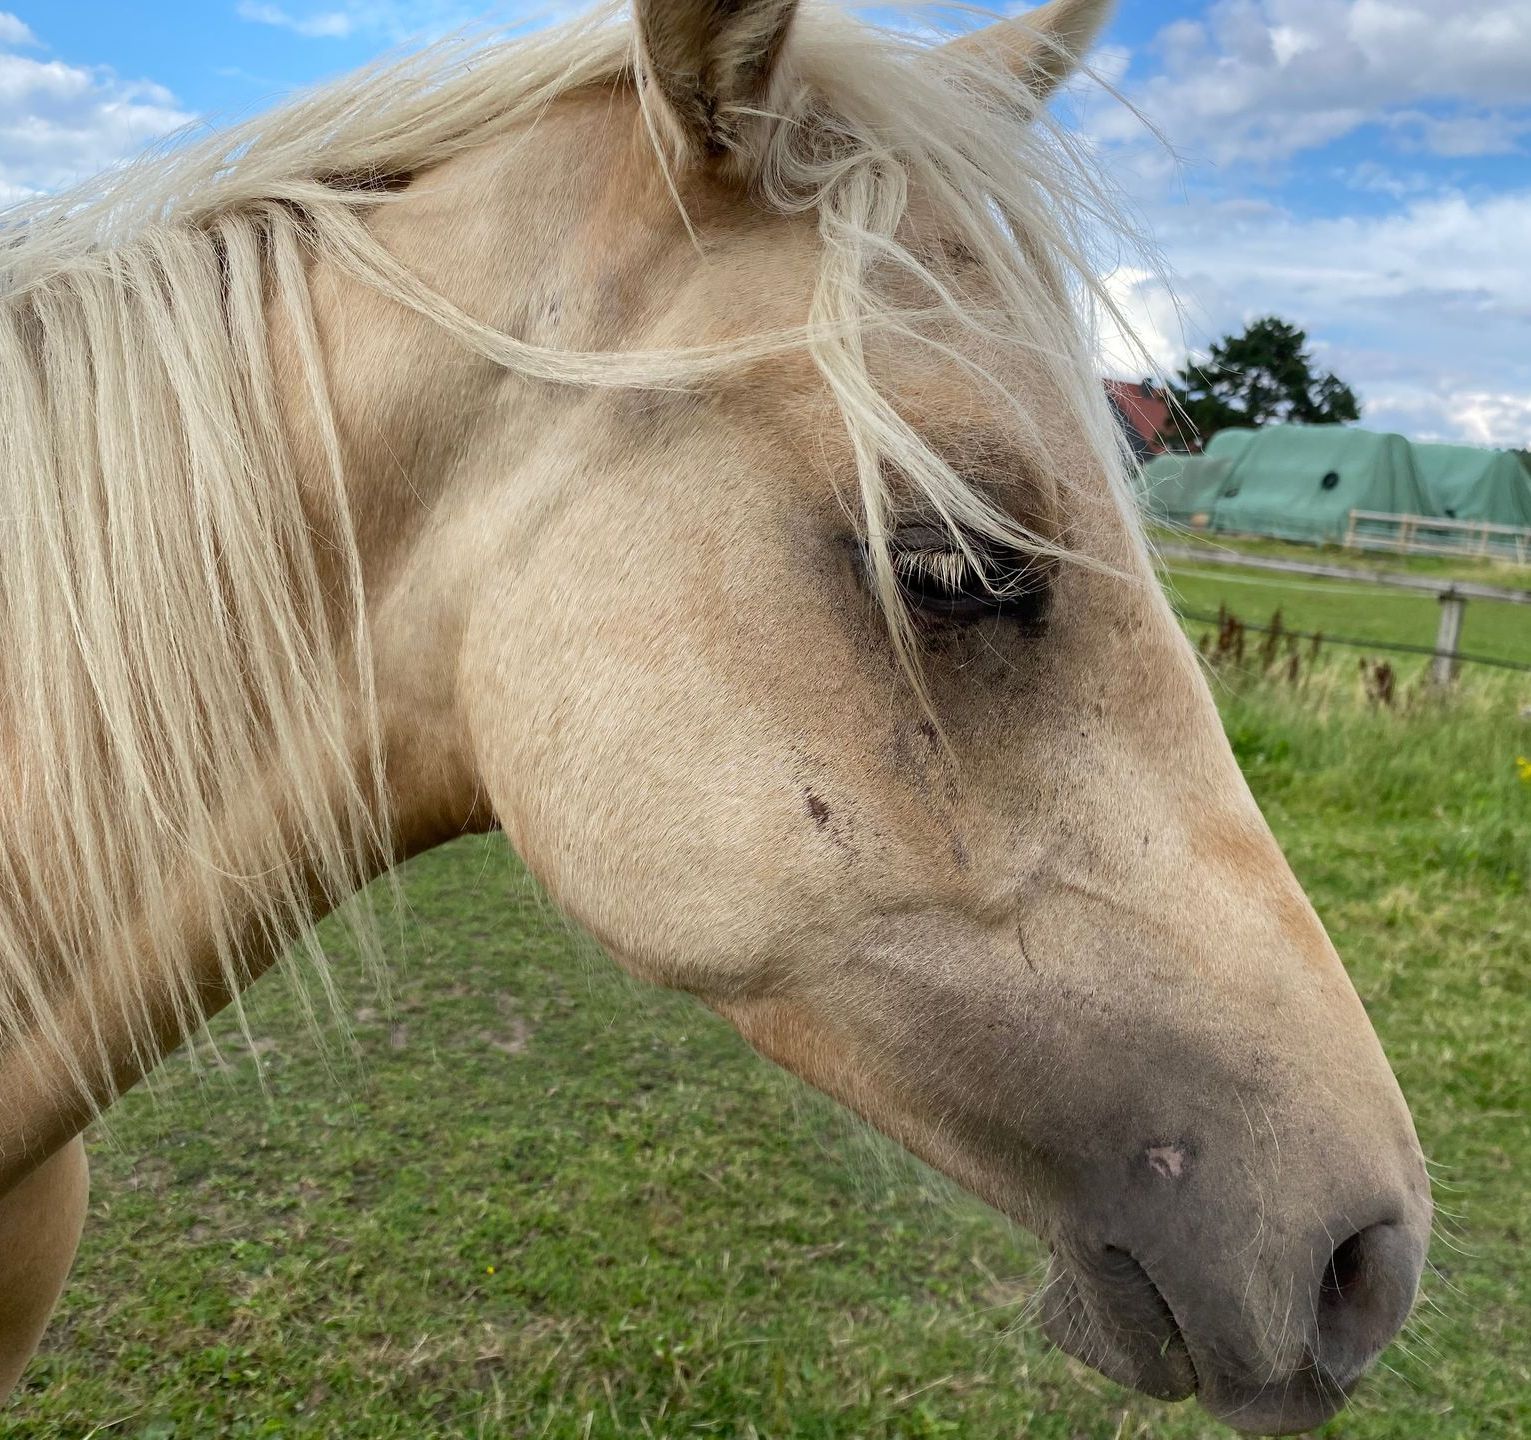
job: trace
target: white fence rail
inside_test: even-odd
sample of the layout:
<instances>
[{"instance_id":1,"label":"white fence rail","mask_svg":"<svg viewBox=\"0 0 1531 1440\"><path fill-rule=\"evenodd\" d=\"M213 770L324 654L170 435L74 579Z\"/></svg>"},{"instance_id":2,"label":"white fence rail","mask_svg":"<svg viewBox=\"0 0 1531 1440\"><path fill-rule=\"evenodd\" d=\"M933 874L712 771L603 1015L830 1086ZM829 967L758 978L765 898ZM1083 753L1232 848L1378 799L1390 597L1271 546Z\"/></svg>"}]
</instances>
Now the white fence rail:
<instances>
[{"instance_id":1,"label":"white fence rail","mask_svg":"<svg viewBox=\"0 0 1531 1440\"><path fill-rule=\"evenodd\" d=\"M1350 549L1455 557L1473 555L1531 565L1531 529L1481 521L1358 510L1350 510L1344 545Z\"/></svg>"}]
</instances>

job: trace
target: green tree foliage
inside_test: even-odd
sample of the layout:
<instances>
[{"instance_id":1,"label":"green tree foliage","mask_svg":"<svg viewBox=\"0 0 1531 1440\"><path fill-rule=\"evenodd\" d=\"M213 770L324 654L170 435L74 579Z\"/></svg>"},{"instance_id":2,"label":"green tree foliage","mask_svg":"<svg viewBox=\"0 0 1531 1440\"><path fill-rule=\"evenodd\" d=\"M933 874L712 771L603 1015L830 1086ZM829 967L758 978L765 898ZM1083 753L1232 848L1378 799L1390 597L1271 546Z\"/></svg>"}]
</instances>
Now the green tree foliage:
<instances>
[{"instance_id":1,"label":"green tree foliage","mask_svg":"<svg viewBox=\"0 0 1531 1440\"><path fill-rule=\"evenodd\" d=\"M1353 390L1332 373L1317 373L1307 347L1307 333L1276 317L1266 317L1250 323L1241 335L1227 336L1212 345L1206 361L1188 363L1169 388L1203 440L1228 427L1259 427L1273 423L1323 424L1352 422L1359 418L1360 404Z\"/></svg>"}]
</instances>

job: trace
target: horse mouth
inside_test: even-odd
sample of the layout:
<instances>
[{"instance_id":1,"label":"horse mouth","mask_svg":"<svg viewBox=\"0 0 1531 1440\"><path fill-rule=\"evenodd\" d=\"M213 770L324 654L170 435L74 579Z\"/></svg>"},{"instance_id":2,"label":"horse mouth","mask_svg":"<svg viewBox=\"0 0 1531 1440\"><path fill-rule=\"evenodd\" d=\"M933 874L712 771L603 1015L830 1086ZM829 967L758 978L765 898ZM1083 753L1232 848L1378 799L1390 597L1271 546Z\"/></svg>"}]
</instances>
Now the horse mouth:
<instances>
[{"instance_id":1,"label":"horse mouth","mask_svg":"<svg viewBox=\"0 0 1531 1440\"><path fill-rule=\"evenodd\" d=\"M1183 1400L1198 1392L1198 1377L1185 1338L1171 1308L1143 1265L1126 1250L1108 1246L1087 1255L1053 1253L1044 1293L1041 1317L1042 1330L1060 1349L1118 1383L1165 1402Z\"/></svg>"},{"instance_id":2,"label":"horse mouth","mask_svg":"<svg viewBox=\"0 0 1531 1440\"><path fill-rule=\"evenodd\" d=\"M1120 1384L1162 1401L1182 1401L1194 1395L1208 1412L1236 1431L1262 1435L1283 1435L1309 1431L1330 1419L1345 1403L1366 1365L1337 1375L1320 1364L1306 1347L1297 1373L1259 1383L1237 1378L1243 1372L1215 1341L1199 1345L1202 1372L1167 1299L1144 1266L1128 1251L1109 1246L1082 1254L1054 1250L1041 1306L1041 1329L1060 1349Z\"/></svg>"}]
</instances>

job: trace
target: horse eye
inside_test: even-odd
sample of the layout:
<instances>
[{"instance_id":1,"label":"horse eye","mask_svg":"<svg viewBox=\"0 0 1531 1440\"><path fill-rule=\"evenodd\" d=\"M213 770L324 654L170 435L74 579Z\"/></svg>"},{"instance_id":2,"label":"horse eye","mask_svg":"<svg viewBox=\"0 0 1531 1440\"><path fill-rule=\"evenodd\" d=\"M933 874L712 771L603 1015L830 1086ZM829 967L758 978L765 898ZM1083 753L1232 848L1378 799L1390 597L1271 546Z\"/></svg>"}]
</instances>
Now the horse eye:
<instances>
[{"instance_id":1,"label":"horse eye","mask_svg":"<svg viewBox=\"0 0 1531 1440\"><path fill-rule=\"evenodd\" d=\"M930 526L908 526L896 532L890 542L893 566L902 598L913 614L932 623L967 624L993 617L1012 619L1027 629L1039 632L1046 624L1052 593L1052 565L1049 559L989 543L973 546L977 563L955 545L948 531Z\"/></svg>"}]
</instances>

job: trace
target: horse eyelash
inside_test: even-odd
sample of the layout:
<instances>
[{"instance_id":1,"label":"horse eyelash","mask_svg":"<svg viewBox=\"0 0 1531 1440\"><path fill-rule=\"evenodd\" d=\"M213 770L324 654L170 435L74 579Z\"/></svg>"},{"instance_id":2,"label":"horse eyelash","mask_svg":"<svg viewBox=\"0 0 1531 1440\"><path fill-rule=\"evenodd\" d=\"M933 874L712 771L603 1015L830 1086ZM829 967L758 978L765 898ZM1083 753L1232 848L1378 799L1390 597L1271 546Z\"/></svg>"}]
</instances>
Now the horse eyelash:
<instances>
[{"instance_id":1,"label":"horse eyelash","mask_svg":"<svg viewBox=\"0 0 1531 1440\"><path fill-rule=\"evenodd\" d=\"M893 557L894 573L911 578L924 576L934 580L949 590L957 592L968 578L982 578L974 570L966 555L958 551L911 549L898 551Z\"/></svg>"}]
</instances>

